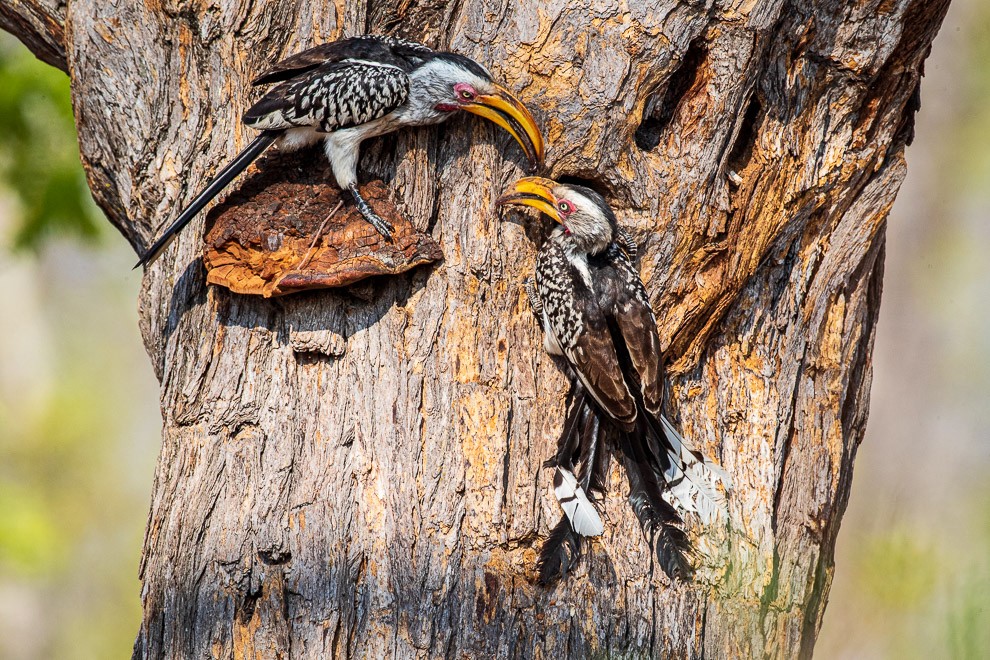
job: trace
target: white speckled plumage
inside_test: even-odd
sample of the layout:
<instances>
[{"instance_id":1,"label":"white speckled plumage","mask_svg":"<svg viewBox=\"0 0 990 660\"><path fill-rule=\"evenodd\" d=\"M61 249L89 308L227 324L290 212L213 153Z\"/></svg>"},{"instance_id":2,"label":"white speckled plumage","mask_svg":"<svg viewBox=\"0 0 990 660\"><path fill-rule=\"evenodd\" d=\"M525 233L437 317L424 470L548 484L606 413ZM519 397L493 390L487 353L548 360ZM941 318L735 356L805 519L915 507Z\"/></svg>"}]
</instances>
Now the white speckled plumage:
<instances>
[{"instance_id":1,"label":"white speckled plumage","mask_svg":"<svg viewBox=\"0 0 990 660\"><path fill-rule=\"evenodd\" d=\"M690 572L687 541L680 527L684 514L693 513L704 523L714 523L726 506L725 492L730 486L728 475L716 464L694 449L663 415L663 374L655 316L646 289L632 260L637 252L629 235L620 229L602 197L583 187L556 184L547 200L559 224L538 251L534 287L528 287L545 336L547 352L562 356L580 384L578 398L590 397L598 413L612 422L620 435L618 454L623 458L630 484L630 502L644 529L657 533L657 555L668 574L681 577ZM596 460L597 434L579 434L576 424L564 425L580 439L561 438L555 464L569 475L580 457L581 469L575 492L604 484L603 463ZM556 529L540 554L541 579L550 579L581 540ZM574 525L575 511L564 509L575 533L582 534ZM567 501L574 510L576 498Z\"/></svg>"},{"instance_id":2,"label":"white speckled plumage","mask_svg":"<svg viewBox=\"0 0 990 660\"><path fill-rule=\"evenodd\" d=\"M177 233L231 181L274 142L286 151L301 148L322 140L337 183L351 193L360 212L385 236L390 238L393 228L362 199L357 184L357 165L362 141L406 127L423 126L442 122L462 107L475 112L458 90L461 85L471 90L467 101L501 93L488 70L472 60L456 53L438 52L422 45L388 36L364 35L317 46L281 61L256 79L253 84L273 84L272 88L242 116L245 125L263 132L213 179L143 255L138 265L151 263Z\"/></svg>"}]
</instances>

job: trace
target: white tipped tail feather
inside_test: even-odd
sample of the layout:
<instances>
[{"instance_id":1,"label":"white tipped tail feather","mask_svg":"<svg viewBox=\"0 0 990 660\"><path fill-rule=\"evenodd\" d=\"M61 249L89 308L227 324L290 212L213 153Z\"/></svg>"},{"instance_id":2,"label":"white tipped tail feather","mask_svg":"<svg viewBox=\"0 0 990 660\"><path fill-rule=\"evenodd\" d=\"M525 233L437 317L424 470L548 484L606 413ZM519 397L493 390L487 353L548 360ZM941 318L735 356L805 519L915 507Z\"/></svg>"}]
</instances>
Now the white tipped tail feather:
<instances>
[{"instance_id":1,"label":"white tipped tail feather","mask_svg":"<svg viewBox=\"0 0 990 660\"><path fill-rule=\"evenodd\" d=\"M662 414L660 418L664 433L672 448L668 450L671 465L665 472L672 504L683 511L696 513L704 524L710 524L727 509L725 493L731 489L731 481L727 473L717 464L689 445ZM720 483L725 492L718 489Z\"/></svg>"},{"instance_id":2,"label":"white tipped tail feather","mask_svg":"<svg viewBox=\"0 0 990 660\"><path fill-rule=\"evenodd\" d=\"M558 466L554 478L554 493L569 521L574 532L583 536L597 536L603 533L604 528L601 517L572 472Z\"/></svg>"}]
</instances>

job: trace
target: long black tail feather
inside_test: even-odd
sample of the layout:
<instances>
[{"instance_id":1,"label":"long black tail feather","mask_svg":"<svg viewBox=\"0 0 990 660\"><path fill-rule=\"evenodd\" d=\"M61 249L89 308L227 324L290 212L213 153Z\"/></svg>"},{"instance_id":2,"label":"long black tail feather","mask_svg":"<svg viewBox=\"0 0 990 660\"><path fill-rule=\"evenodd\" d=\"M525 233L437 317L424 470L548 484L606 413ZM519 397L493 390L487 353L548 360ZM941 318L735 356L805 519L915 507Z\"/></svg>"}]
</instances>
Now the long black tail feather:
<instances>
[{"instance_id":1,"label":"long black tail feather","mask_svg":"<svg viewBox=\"0 0 990 660\"><path fill-rule=\"evenodd\" d=\"M662 569L671 578L688 579L692 571L688 557L692 551L687 536L680 527L683 521L672 506L662 498L663 484L663 473L656 470L656 461L649 447L658 440L650 437L651 429L642 420L643 415L633 431L621 434L621 448L630 489L628 498Z\"/></svg>"},{"instance_id":2,"label":"long black tail feather","mask_svg":"<svg viewBox=\"0 0 990 660\"><path fill-rule=\"evenodd\" d=\"M544 463L544 467L562 467L572 471L581 450L582 432L587 422L587 418L592 412L585 403L586 396L581 385L576 385L574 390L571 404L568 410L562 430L557 443L557 451L555 456Z\"/></svg>"},{"instance_id":3,"label":"long black tail feather","mask_svg":"<svg viewBox=\"0 0 990 660\"><path fill-rule=\"evenodd\" d=\"M576 462L580 461L580 469L577 474L578 483L590 497L590 490L604 492L608 461L608 452L605 446L607 427L602 425L598 414L582 387L577 384L574 398L558 442L558 452L556 458L548 462L572 471ZM574 531L566 516L562 516L542 546L537 564L540 584L547 585L566 577L567 572L572 569L580 557L582 542L582 537Z\"/></svg>"},{"instance_id":4,"label":"long black tail feather","mask_svg":"<svg viewBox=\"0 0 990 660\"><path fill-rule=\"evenodd\" d=\"M540 585L548 586L565 577L578 560L581 552L581 536L574 532L566 516L562 516L542 546L537 562L538 580Z\"/></svg>"},{"instance_id":5,"label":"long black tail feather","mask_svg":"<svg viewBox=\"0 0 990 660\"><path fill-rule=\"evenodd\" d=\"M609 455L607 446L609 426L601 424L600 416L593 410L592 405L585 394L582 403L590 412L586 426L582 435L581 451L580 453L581 469L578 479L585 491L589 493L595 491L604 494Z\"/></svg>"},{"instance_id":6,"label":"long black tail feather","mask_svg":"<svg viewBox=\"0 0 990 660\"><path fill-rule=\"evenodd\" d=\"M635 428L628 432L619 431L610 424L601 423L600 413L581 386L577 385L558 444L557 456L547 463L574 471L575 464L581 464L576 476L580 485L588 494L592 491L604 492L609 456L608 443L616 441L626 471L629 484L629 501L660 567L671 579L689 579L692 573L690 541L682 528L683 520L672 505L662 497L666 484L664 472L669 466L668 440L663 429L641 407ZM537 564L540 584L547 585L564 578L580 558L583 538L573 530L567 517L563 515L542 546Z\"/></svg>"},{"instance_id":7,"label":"long black tail feather","mask_svg":"<svg viewBox=\"0 0 990 660\"><path fill-rule=\"evenodd\" d=\"M172 224L140 258L135 267L150 265L186 225L238 175L263 153L280 135L282 131L264 131L257 137L214 177Z\"/></svg>"}]
</instances>

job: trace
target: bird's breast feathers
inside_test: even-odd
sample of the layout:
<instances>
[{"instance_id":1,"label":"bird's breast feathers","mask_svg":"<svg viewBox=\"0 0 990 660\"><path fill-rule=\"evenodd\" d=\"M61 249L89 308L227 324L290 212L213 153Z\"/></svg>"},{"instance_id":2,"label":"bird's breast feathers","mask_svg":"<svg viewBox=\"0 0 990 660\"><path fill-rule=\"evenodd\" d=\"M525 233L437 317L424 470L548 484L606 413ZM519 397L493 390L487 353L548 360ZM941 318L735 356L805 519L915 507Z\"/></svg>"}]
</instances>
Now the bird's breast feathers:
<instances>
[{"instance_id":1,"label":"bird's breast feathers","mask_svg":"<svg viewBox=\"0 0 990 660\"><path fill-rule=\"evenodd\" d=\"M555 245L549 245L542 249L537 261L536 276L537 286L544 310L544 322L548 335L553 335L553 345L558 355L572 349L584 328L584 319L577 305L575 281L576 277L583 282L571 265L564 251Z\"/></svg>"}]
</instances>

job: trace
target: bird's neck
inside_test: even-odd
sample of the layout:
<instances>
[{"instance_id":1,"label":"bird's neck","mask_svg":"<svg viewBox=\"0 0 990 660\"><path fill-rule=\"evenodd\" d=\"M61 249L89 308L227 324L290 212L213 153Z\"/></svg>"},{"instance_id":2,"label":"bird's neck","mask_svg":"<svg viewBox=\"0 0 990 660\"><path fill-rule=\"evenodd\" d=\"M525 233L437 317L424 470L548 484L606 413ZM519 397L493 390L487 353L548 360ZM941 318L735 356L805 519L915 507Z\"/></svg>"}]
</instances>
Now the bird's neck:
<instances>
[{"instance_id":1,"label":"bird's neck","mask_svg":"<svg viewBox=\"0 0 990 660\"><path fill-rule=\"evenodd\" d=\"M608 250L616 239L614 230L607 234L593 235L576 233L564 226L557 226L553 232L551 237L567 251L584 257L597 256Z\"/></svg>"},{"instance_id":2,"label":"bird's neck","mask_svg":"<svg viewBox=\"0 0 990 660\"><path fill-rule=\"evenodd\" d=\"M424 125L440 123L452 116L460 107L450 103L437 103L437 99L444 99L450 96L450 84L443 75L443 70L434 62L427 62L409 73L409 96L407 102L400 109L402 123L406 125Z\"/></svg>"}]
</instances>

